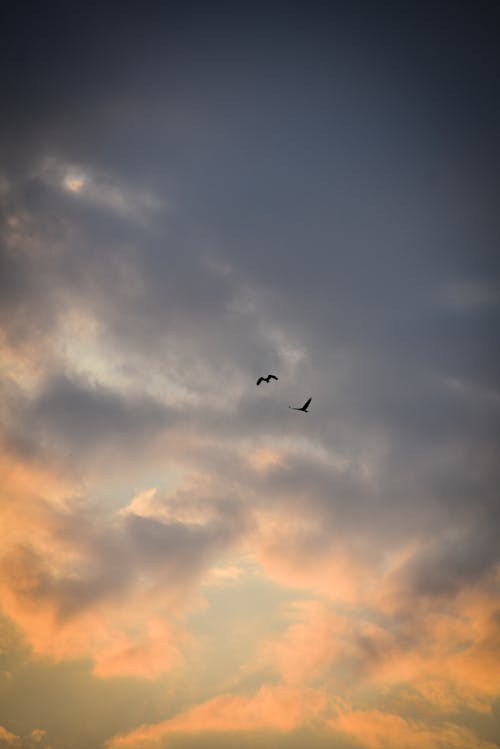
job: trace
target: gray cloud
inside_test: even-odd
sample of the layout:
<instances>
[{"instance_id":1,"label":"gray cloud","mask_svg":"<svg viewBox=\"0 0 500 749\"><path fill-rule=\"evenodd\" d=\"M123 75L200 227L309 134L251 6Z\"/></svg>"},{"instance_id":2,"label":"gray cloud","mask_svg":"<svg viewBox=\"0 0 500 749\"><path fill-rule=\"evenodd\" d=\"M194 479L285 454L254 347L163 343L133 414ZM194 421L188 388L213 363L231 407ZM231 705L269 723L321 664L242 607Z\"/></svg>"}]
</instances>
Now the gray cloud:
<instances>
[{"instance_id":1,"label":"gray cloud","mask_svg":"<svg viewBox=\"0 0 500 749\"><path fill-rule=\"evenodd\" d=\"M37 431L42 442L54 440L57 444L79 449L98 448L104 443L112 441L119 443L131 440L135 442L153 435L161 429L170 426L175 420L175 412L147 397L138 398L122 396L101 386L83 382L73 381L63 376L58 376L53 381L49 381L37 400L31 405L27 418L27 425Z\"/></svg>"}]
</instances>

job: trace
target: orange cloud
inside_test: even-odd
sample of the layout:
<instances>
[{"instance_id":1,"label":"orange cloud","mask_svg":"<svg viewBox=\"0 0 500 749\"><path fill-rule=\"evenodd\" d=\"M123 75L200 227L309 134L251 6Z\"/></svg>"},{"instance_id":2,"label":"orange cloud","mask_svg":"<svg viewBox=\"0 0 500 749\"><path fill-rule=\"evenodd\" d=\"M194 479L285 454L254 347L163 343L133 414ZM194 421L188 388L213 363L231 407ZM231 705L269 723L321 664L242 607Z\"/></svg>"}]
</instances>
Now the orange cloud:
<instances>
[{"instance_id":1,"label":"orange cloud","mask_svg":"<svg viewBox=\"0 0 500 749\"><path fill-rule=\"evenodd\" d=\"M33 729L29 735L21 736L15 734L9 731L4 727L0 725L0 747L8 746L17 747L21 749L25 747L32 747L43 742L47 734L47 732L43 729Z\"/></svg>"},{"instance_id":2,"label":"orange cloud","mask_svg":"<svg viewBox=\"0 0 500 749\"><path fill-rule=\"evenodd\" d=\"M274 669L287 684L299 685L310 684L323 677L325 669L329 669L334 662L344 653L351 625L348 619L332 612L323 604L317 601L296 601L288 613L297 620L290 625L282 636L267 641L262 648L261 658L265 665Z\"/></svg>"},{"instance_id":3,"label":"orange cloud","mask_svg":"<svg viewBox=\"0 0 500 749\"><path fill-rule=\"evenodd\" d=\"M3 492L0 514L2 533L0 553L0 591L3 611L23 632L35 652L60 659L87 657L94 661L94 674L102 677L130 675L152 678L180 663L180 646L190 640L171 616L176 593L168 590L154 591L149 583L129 577L126 581L127 595L122 594L119 581L110 578L108 593L105 587L101 596L99 587L106 584L106 574L120 563L111 557L104 557L98 547L100 537L86 509L68 498L74 494L74 487L48 468L40 466L34 461L21 460L5 451L0 456L0 472L3 478ZM86 595L89 601L85 605L77 599Z\"/></svg>"},{"instance_id":4,"label":"orange cloud","mask_svg":"<svg viewBox=\"0 0 500 749\"><path fill-rule=\"evenodd\" d=\"M332 728L356 740L365 749L427 749L497 749L497 745L480 739L468 729L461 726L447 723L437 727L431 727L413 720L407 720L397 715L383 713L376 710L347 712L338 716L331 724Z\"/></svg>"},{"instance_id":5,"label":"orange cloud","mask_svg":"<svg viewBox=\"0 0 500 749\"><path fill-rule=\"evenodd\" d=\"M144 632L139 636L132 637L126 635L124 631L117 631L113 641L100 652L94 654L94 675L101 677L108 677L128 675L133 675L145 678L152 678L182 663L182 657L178 646L188 640L187 635L181 632L167 621L157 616L139 623ZM130 617L126 621L130 626Z\"/></svg>"},{"instance_id":6,"label":"orange cloud","mask_svg":"<svg viewBox=\"0 0 500 749\"><path fill-rule=\"evenodd\" d=\"M327 706L328 700L325 694L316 690L300 690L282 686L264 686L254 696L236 695L222 695L195 707L173 718L157 724L142 726L128 734L114 737L108 744L108 749L120 749L124 747L146 747L161 740L166 740L170 734L182 733L226 732L268 730L287 732L306 722L317 719Z\"/></svg>"},{"instance_id":7,"label":"orange cloud","mask_svg":"<svg viewBox=\"0 0 500 749\"><path fill-rule=\"evenodd\" d=\"M16 745L19 741L19 737L9 731L4 727L0 725L0 742L9 745Z\"/></svg>"},{"instance_id":8,"label":"orange cloud","mask_svg":"<svg viewBox=\"0 0 500 749\"><path fill-rule=\"evenodd\" d=\"M497 573L493 573L493 579L486 580L480 585L465 588L453 598L420 599L409 600L407 596L401 596L399 608L395 605L389 609L383 607L384 618L390 623L391 634L383 645L375 634L371 644L373 650L379 650L383 656L371 664L370 677L377 685L408 684L436 709L455 712L464 707L484 712L490 709L492 699L500 693L500 639L498 625L498 613L500 609L500 597L495 593ZM378 612L374 598L372 612Z\"/></svg>"},{"instance_id":9,"label":"orange cloud","mask_svg":"<svg viewBox=\"0 0 500 749\"><path fill-rule=\"evenodd\" d=\"M180 646L189 639L172 620L165 611L161 611L157 602L149 600L147 596L132 593L126 602L103 601L73 616L61 619L57 614L58 598L50 596L44 600L38 599L36 593L41 573L35 565L31 570L29 560L25 567L22 555L18 564L11 558L8 562L8 574L3 568L0 580L4 610L22 630L36 653L48 655L57 660L85 657L91 658L94 663L94 673L101 677L128 675L152 678L181 663Z\"/></svg>"},{"instance_id":10,"label":"orange cloud","mask_svg":"<svg viewBox=\"0 0 500 749\"><path fill-rule=\"evenodd\" d=\"M457 714L465 708L485 713L491 711L492 702L500 693L500 643L498 633L498 613L500 602L487 592L479 590L459 597L454 601L436 604L434 609L427 606L405 614L405 618L382 616L376 608L344 608L335 610L330 604L316 600L299 601L287 609L292 621L283 633L265 642L253 667L258 671L261 667L272 670L288 685L326 688L331 694L341 694L348 699L362 699L365 692L391 693L407 709L424 708L432 713Z\"/></svg>"},{"instance_id":11,"label":"orange cloud","mask_svg":"<svg viewBox=\"0 0 500 749\"><path fill-rule=\"evenodd\" d=\"M373 583L374 571L362 557L346 550L338 543L328 548L318 548L316 538L322 534L321 519L289 514L284 520L282 511L261 510L257 515L258 533L255 539L257 559L269 576L278 583L288 587L308 589L331 600L354 603L364 598L364 590Z\"/></svg>"},{"instance_id":12,"label":"orange cloud","mask_svg":"<svg viewBox=\"0 0 500 749\"><path fill-rule=\"evenodd\" d=\"M464 590L453 598L413 599L396 588L399 573L418 547L414 545L394 554L386 568L370 567L340 547L308 554L319 522L264 509L257 512L257 521L247 536L269 577L289 587L301 586L317 599L300 602L288 610L289 622L281 636L265 638L256 667L272 668L284 691L259 692L257 696L245 699L227 695L216 700L233 700L239 723L276 726L292 717L294 710L279 710L286 694L317 694L319 689L362 701L364 690L398 692L407 703L415 701L436 713L451 714L466 707L483 713L491 709L492 699L500 693L500 643L498 635L499 598L492 593L497 580ZM36 652L59 658L91 657L96 675L102 678L129 674L149 679L183 664L182 650L193 642L181 626L178 617L197 583L230 578L245 583L237 567L216 565L217 558L203 560L204 570L178 586L175 553L163 566L141 567L133 562L121 589L120 564L127 564L128 551L116 561L114 551L124 547L118 524L139 519L146 529L154 526L154 534L170 523L175 534L217 529L217 505L203 500L203 493L190 485L168 496L157 496L153 490L136 495L124 512L97 524L82 504L69 499L77 488L66 478L32 460L15 458L4 451L0 456L5 492L0 514L4 532L0 557L0 591L5 612L23 631ZM164 723L168 731L187 729L198 721L220 726L215 700ZM163 539L148 535L157 546L156 554L164 554ZM280 701L271 712L265 706L280 693ZM252 669L242 652L242 671ZM86 605L80 605L79 596L88 595ZM110 586L103 578L111 573Z\"/></svg>"}]
</instances>

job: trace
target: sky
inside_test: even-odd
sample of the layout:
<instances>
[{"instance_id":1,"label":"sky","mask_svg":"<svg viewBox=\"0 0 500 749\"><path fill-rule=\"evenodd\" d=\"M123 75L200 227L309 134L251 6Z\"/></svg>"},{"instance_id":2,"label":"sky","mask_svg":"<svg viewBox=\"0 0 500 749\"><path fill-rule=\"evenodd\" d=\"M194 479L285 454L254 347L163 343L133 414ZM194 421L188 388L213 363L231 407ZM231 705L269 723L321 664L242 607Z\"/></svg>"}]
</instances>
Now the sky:
<instances>
[{"instance_id":1,"label":"sky","mask_svg":"<svg viewBox=\"0 0 500 749\"><path fill-rule=\"evenodd\" d=\"M500 747L500 392L499 25L490 3L331 3L328 11L314 4L32 3L4 3L1 13L0 81L0 746L21 749L492 749ZM289 410L311 397L310 413ZM280 379L256 386L257 377L271 373Z\"/></svg>"}]
</instances>

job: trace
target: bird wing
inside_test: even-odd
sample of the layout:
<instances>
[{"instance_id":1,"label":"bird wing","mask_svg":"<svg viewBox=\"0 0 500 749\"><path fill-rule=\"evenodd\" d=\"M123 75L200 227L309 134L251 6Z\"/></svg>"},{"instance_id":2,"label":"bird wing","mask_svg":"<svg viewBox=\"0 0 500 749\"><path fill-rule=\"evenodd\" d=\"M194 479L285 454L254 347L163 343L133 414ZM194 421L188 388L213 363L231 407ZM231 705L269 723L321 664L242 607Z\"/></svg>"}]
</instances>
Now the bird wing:
<instances>
[{"instance_id":1,"label":"bird wing","mask_svg":"<svg viewBox=\"0 0 500 749\"><path fill-rule=\"evenodd\" d=\"M259 378L256 383L258 385L256 386L260 385L260 383L266 378L262 377L259 377Z\"/></svg>"},{"instance_id":2,"label":"bird wing","mask_svg":"<svg viewBox=\"0 0 500 749\"><path fill-rule=\"evenodd\" d=\"M310 397L303 406L302 409L305 410L306 410L311 402L312 398Z\"/></svg>"},{"instance_id":3,"label":"bird wing","mask_svg":"<svg viewBox=\"0 0 500 749\"><path fill-rule=\"evenodd\" d=\"M267 376L269 377L267 378L271 379L278 380L278 377L274 375L271 374Z\"/></svg>"}]
</instances>

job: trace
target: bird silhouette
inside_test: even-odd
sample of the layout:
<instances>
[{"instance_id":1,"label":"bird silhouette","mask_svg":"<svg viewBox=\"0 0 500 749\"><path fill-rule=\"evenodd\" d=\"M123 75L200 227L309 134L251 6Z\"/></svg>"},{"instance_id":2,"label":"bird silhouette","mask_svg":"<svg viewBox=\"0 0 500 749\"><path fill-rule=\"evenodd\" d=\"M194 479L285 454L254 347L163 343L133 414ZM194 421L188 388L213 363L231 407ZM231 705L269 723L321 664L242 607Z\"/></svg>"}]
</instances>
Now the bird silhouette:
<instances>
[{"instance_id":1,"label":"bird silhouette","mask_svg":"<svg viewBox=\"0 0 500 749\"><path fill-rule=\"evenodd\" d=\"M289 407L290 409L295 410L301 411L305 413L308 413L308 408L311 402L312 398L310 396L309 399L305 402L303 406L299 408L293 407L290 404Z\"/></svg>"},{"instance_id":2,"label":"bird silhouette","mask_svg":"<svg viewBox=\"0 0 500 749\"><path fill-rule=\"evenodd\" d=\"M278 377L272 374L270 374L266 377L259 377L259 378L256 383L258 387L260 384L262 381L269 383L271 379L278 380Z\"/></svg>"}]
</instances>

